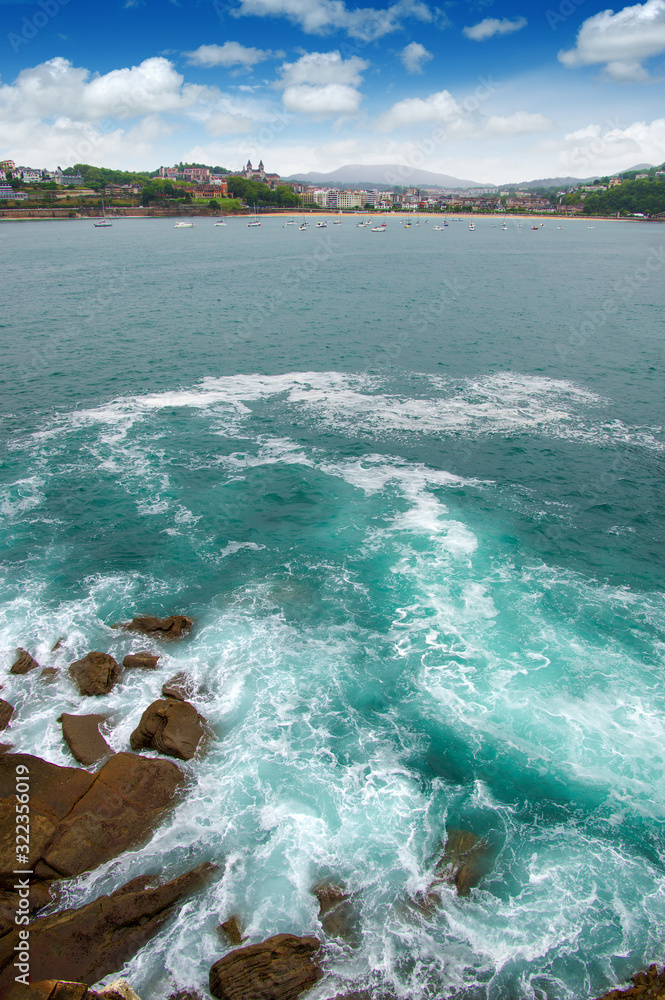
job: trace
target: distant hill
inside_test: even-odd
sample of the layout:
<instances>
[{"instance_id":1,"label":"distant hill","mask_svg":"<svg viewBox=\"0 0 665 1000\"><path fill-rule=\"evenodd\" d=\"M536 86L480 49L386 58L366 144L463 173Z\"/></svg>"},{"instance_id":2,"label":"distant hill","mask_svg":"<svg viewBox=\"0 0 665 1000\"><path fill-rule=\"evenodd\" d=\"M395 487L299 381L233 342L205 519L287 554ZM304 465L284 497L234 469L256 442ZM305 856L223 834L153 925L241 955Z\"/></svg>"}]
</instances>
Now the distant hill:
<instances>
[{"instance_id":1,"label":"distant hill","mask_svg":"<svg viewBox=\"0 0 665 1000\"><path fill-rule=\"evenodd\" d=\"M544 178L535 180L525 181L518 184L511 183L501 186L526 189L531 188L565 188L581 184L590 184L602 175L598 174L585 178L580 178L569 176ZM615 173L611 176L617 176L634 171L640 171L652 169L650 164L640 164Z\"/></svg>"},{"instance_id":2,"label":"distant hill","mask_svg":"<svg viewBox=\"0 0 665 1000\"><path fill-rule=\"evenodd\" d=\"M339 185L351 186L360 185L370 185L379 189L383 188L390 189L396 186L440 187L461 189L490 186L479 182L397 164L371 165L352 164L343 166L333 171L325 173L314 172L294 174L284 180L298 180L304 183L332 186Z\"/></svg>"}]
</instances>

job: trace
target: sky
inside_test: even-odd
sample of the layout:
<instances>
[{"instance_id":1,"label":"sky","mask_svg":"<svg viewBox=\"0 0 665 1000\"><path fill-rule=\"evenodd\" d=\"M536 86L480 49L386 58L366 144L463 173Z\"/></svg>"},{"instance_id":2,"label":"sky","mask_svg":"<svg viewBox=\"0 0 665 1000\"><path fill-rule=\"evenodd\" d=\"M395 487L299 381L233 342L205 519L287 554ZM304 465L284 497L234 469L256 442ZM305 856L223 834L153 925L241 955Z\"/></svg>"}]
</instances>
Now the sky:
<instances>
[{"instance_id":1,"label":"sky","mask_svg":"<svg viewBox=\"0 0 665 1000\"><path fill-rule=\"evenodd\" d=\"M645 163L657 165L665 161L665 0L656 0L610 9L595 0L552 0L527 4L522 0L400 0L370 8L347 0L95 0L0 0L0 157L27 166L53 169L81 162L127 170L152 170L181 161L205 163L237 172L249 160L283 176L333 170L346 164L407 165L480 183L503 184L556 176L599 177Z\"/></svg>"}]
</instances>

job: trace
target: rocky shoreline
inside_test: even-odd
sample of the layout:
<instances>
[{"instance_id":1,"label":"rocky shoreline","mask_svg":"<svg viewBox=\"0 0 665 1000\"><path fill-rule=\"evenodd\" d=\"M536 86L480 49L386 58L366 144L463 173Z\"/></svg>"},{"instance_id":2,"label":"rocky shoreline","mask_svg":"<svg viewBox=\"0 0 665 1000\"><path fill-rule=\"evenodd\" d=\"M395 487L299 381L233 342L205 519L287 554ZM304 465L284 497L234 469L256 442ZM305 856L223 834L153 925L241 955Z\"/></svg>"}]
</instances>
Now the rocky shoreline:
<instances>
[{"instance_id":1,"label":"rocky shoreline","mask_svg":"<svg viewBox=\"0 0 665 1000\"><path fill-rule=\"evenodd\" d=\"M21 752L8 743L0 744L0 1000L140 1000L129 984L120 978L98 993L89 987L116 973L160 930L187 897L202 890L224 872L212 859L184 873L147 873L77 908L58 908L60 881L78 877L146 842L161 821L187 793L187 775L174 760L189 762L204 752L212 734L190 699L197 694L191 680L182 672L161 685L161 696L147 706L130 737L130 751L113 752L101 731L107 718L103 713L59 715L64 743L80 767L60 766ZM218 1000L294 1000L324 978L326 939L357 949L361 941L360 921L353 894L331 880L311 888L318 902L322 939L279 933L260 943L246 945L238 915L226 915L218 930L223 955L209 968L209 992ZM403 904L412 914L427 918L441 903L443 885L454 886L459 896L467 896L493 866L489 844L469 831L449 829L427 890ZM81 696L103 698L121 681L124 670L155 670L161 655L149 649L127 654L120 665L109 653L94 650L70 664L69 675ZM189 633L195 623L186 615L165 617L141 616L112 627L164 643L176 641ZM665 971L653 966L634 975L632 987L612 990L599 1000L635 997L665 1000ZM9 672L18 676L39 670L43 683L51 682L57 670L41 666L27 650L20 648ZM10 732L15 707L0 698L0 730ZM371 992L340 997L335 1000L389 1000ZM201 1000L196 991L185 989L167 1000ZM159 757L141 755L140 750L156 751Z\"/></svg>"}]
</instances>

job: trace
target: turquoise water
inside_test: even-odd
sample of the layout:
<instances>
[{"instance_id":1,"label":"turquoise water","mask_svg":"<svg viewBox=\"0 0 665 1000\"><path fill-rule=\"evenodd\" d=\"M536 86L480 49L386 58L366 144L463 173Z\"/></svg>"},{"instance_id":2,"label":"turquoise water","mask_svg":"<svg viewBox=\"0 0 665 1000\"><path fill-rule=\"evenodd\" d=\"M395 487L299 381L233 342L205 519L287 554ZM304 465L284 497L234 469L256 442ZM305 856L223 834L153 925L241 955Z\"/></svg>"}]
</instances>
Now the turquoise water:
<instances>
[{"instance_id":1,"label":"turquoise water","mask_svg":"<svg viewBox=\"0 0 665 1000\"><path fill-rule=\"evenodd\" d=\"M124 750L142 711L177 670L186 669L202 688L196 704L217 735L205 758L183 765L192 778L188 797L145 846L68 885L66 899L77 905L148 870L177 873L210 858L226 865L222 879L193 901L124 970L143 1000L162 997L171 986L206 988L208 968L224 951L214 927L238 913L251 943L278 932L314 933L326 941L326 976L312 1000L371 985L400 997L559 1000L598 995L647 962L665 960L663 652L665 648L663 328L665 237L659 226L550 221L537 232L524 224L402 228L394 219L382 235L352 224L302 232L274 218L251 230L238 218L222 229L201 218L194 229L175 231L171 220L127 220L98 231L89 222L5 224L0 228L2 384L2 649L26 646L42 664L63 667L59 682L46 688L34 674L4 678L3 696L19 709L11 736L18 748L70 765L56 718L62 712L100 712L100 699L78 697L63 668L90 649L106 649L118 658L147 644L109 627L137 613L189 613L197 620L191 638L165 649L157 672L128 672L105 702L113 749ZM450 828L472 830L490 845L491 868L467 899L444 887L440 906L427 917L406 903L428 887ZM353 891L362 938L355 949L324 935L311 887L329 877Z\"/></svg>"}]
</instances>

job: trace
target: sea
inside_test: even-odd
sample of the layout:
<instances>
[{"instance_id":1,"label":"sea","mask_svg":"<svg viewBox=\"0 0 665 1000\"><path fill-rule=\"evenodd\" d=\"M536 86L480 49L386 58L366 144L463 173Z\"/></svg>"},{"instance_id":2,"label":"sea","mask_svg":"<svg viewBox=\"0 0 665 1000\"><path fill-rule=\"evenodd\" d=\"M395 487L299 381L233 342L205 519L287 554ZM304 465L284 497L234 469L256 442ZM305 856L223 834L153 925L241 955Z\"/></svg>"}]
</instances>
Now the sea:
<instances>
[{"instance_id":1,"label":"sea","mask_svg":"<svg viewBox=\"0 0 665 1000\"><path fill-rule=\"evenodd\" d=\"M0 617L3 695L17 710L4 741L62 766L73 766L57 720L61 713L105 713L109 745L124 752L142 713L175 673L186 671L212 735L205 750L187 763L188 793L145 844L64 885L59 905L79 906L146 873L170 878L209 860L220 870L121 971L143 1000L161 1000L179 988L207 993L209 967L231 949L216 928L235 914L249 945L283 932L320 938L325 975L308 996L315 1000L356 992L407 1000L577 1000L599 996L651 962L665 962L665 388L664 384L665 228L659 224L487 218L405 225L392 216L381 233L346 215L340 225L301 228L298 216L264 218L259 228L238 217L174 230L174 219L126 219L100 230L90 220L0 223L1 544ZM147 647L162 654L156 671L128 670L108 697L80 697L67 665L93 649L123 656ZM479 848L484 869L467 896L444 878L427 904L450 831L463 831ZM180 642L155 644L111 627L138 614L190 614L195 628ZM323 926L314 889L323 883L347 892L355 931L344 939ZM55 683L7 673L18 646L60 672Z\"/></svg>"}]
</instances>

